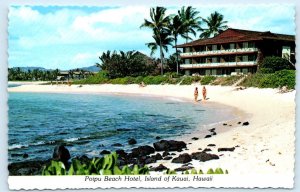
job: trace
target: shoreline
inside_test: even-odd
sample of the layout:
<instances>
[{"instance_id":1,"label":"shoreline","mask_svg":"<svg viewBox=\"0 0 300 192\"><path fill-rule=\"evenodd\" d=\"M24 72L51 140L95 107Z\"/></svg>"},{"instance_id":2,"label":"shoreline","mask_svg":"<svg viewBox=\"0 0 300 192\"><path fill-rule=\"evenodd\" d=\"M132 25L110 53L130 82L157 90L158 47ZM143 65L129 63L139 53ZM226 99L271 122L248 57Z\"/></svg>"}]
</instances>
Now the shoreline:
<instances>
[{"instance_id":1,"label":"shoreline","mask_svg":"<svg viewBox=\"0 0 300 192\"><path fill-rule=\"evenodd\" d=\"M242 113L240 119L229 121L225 125L219 124L211 126L216 128L217 134L216 136L204 139L199 130L175 139L177 140L181 139L185 141L188 149L181 152L176 152L175 158L180 154L198 152L206 148L210 149L212 154L216 154L220 155L220 159L203 162L192 160L191 164L196 168L205 170L219 167L226 169L233 174L247 174L251 173L272 174L294 174L295 130L295 91L283 94L278 93L277 89L266 89L248 88L244 90L235 90L236 87L207 86L209 100L204 102L198 102L202 104L214 102L233 107ZM8 92L33 92L56 93L83 93L87 94L96 93L131 94L136 94L140 96L153 96L178 98L193 101L193 90L195 86L202 87L198 84L190 85L151 85L141 88L137 85L84 85L80 87L76 85L69 86L65 85L30 85L8 88ZM162 164L171 169L180 167L181 165L160 160L156 163L148 165L155 167ZM218 152L217 147L235 147L234 152ZM246 121L250 122L248 126L244 126L236 123ZM207 147L208 143L216 145L215 147ZM198 137L198 140L192 140L191 137Z\"/></svg>"}]
</instances>

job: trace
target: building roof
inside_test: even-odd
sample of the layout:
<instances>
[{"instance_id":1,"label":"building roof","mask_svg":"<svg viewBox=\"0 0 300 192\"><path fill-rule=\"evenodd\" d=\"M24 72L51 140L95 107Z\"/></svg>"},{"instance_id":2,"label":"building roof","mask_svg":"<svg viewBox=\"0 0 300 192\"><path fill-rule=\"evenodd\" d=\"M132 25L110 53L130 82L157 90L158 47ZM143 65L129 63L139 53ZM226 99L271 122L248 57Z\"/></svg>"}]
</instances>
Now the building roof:
<instances>
[{"instance_id":1,"label":"building roof","mask_svg":"<svg viewBox=\"0 0 300 192\"><path fill-rule=\"evenodd\" d=\"M295 36L293 35L288 35L282 34L272 33L269 31L262 32L256 31L245 30L229 28L228 29L222 32L216 36L211 38L201 39L193 41L189 43L182 44L176 46L179 48L194 46L201 45L219 44L226 43L239 42L250 41L259 41L267 39L279 40L288 41L295 41Z\"/></svg>"}]
</instances>

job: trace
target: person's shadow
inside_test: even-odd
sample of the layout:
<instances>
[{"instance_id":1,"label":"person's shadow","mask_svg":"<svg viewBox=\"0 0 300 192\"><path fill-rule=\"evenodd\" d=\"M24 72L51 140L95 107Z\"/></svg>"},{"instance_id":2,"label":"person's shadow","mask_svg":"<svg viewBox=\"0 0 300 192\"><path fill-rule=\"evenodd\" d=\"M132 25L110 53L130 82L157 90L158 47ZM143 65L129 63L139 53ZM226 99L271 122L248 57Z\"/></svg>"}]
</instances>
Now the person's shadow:
<instances>
[{"instance_id":1,"label":"person's shadow","mask_svg":"<svg viewBox=\"0 0 300 192\"><path fill-rule=\"evenodd\" d=\"M207 98L204 100L209 100L211 98ZM198 101L202 101L202 99L198 99L200 100L196 100Z\"/></svg>"}]
</instances>

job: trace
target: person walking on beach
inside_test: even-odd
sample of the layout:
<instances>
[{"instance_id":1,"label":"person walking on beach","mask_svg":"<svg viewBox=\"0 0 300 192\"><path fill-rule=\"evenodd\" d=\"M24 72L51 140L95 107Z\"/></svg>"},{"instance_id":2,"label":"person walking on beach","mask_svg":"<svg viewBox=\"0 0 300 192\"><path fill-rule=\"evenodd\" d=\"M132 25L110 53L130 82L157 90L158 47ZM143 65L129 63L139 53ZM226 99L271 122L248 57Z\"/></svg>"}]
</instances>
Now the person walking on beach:
<instances>
[{"instance_id":1,"label":"person walking on beach","mask_svg":"<svg viewBox=\"0 0 300 192\"><path fill-rule=\"evenodd\" d=\"M194 91L194 99L196 103L198 100L198 87L196 87Z\"/></svg>"},{"instance_id":2,"label":"person walking on beach","mask_svg":"<svg viewBox=\"0 0 300 192\"><path fill-rule=\"evenodd\" d=\"M205 86L203 86L202 93L204 102L206 99L207 92Z\"/></svg>"}]
</instances>

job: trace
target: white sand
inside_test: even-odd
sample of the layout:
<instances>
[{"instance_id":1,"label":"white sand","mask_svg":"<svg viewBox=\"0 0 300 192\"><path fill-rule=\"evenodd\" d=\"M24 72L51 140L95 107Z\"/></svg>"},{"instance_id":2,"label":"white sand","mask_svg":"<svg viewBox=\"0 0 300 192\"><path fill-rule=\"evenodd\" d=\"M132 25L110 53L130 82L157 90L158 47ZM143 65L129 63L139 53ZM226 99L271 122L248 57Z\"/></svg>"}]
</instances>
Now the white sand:
<instances>
[{"instance_id":1,"label":"white sand","mask_svg":"<svg viewBox=\"0 0 300 192\"><path fill-rule=\"evenodd\" d=\"M216 126L218 135L203 140L203 134L196 132L191 135L183 136L181 139L188 143L193 143L187 146L189 150L180 153L190 153L199 151L198 148L206 148L207 144L216 144L216 147L207 147L213 150L210 153L221 155L219 160L214 160L203 162L192 161L193 166L197 168L205 171L209 168L215 168L220 167L227 170L232 174L254 174L258 173L267 174L294 174L295 132L295 91L282 94L275 89L266 89L248 88L244 90L236 91L234 87L206 86L209 100L198 104L204 104L210 102L217 102L237 108L244 112L242 119L246 120L251 124L248 126L237 125L237 121L228 122L232 127L220 125ZM69 86L65 85L30 85L8 88L9 92L44 92L67 93L126 93L160 96L165 97L175 97L187 99L193 101L193 93L195 86L200 88L199 95L201 95L201 85L180 86L178 85L149 85L142 88L137 85L84 85L80 87L76 85ZM234 152L217 152L217 147L233 147L239 145ZM168 167L173 169L181 166L181 164L173 164L167 161L159 161L152 167L161 163ZM192 141L190 137L201 137L196 141ZM229 129L227 131L220 133L219 129Z\"/></svg>"}]
</instances>

